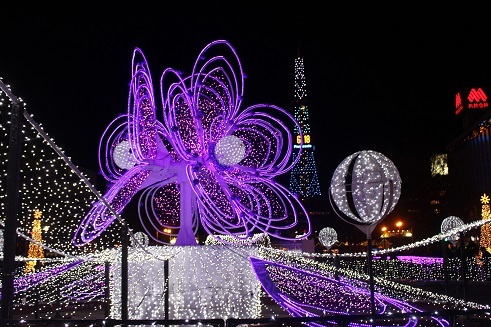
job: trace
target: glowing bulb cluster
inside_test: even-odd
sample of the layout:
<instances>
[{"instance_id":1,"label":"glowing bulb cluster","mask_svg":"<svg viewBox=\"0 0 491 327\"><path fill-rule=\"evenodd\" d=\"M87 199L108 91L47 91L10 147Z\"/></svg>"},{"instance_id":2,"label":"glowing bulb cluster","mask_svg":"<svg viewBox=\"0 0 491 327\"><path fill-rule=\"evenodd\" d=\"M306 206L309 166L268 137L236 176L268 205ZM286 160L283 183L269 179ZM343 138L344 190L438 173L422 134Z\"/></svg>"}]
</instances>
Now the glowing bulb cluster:
<instances>
[{"instance_id":1,"label":"glowing bulb cluster","mask_svg":"<svg viewBox=\"0 0 491 327\"><path fill-rule=\"evenodd\" d=\"M372 225L377 223L393 210L399 199L401 192L401 179L398 171L393 162L382 154L375 151L368 150L357 152L345 158L338 166L333 174L330 187L330 194L335 206L340 210L342 218L353 224L366 225Z\"/></svg>"},{"instance_id":2,"label":"glowing bulb cluster","mask_svg":"<svg viewBox=\"0 0 491 327\"><path fill-rule=\"evenodd\" d=\"M464 225L464 223L461 218L454 216L449 216L442 221L441 226L441 231L442 233L446 233L451 232L451 231ZM456 233L450 235L448 238L449 241L454 244L460 239L460 236L458 232L454 232Z\"/></svg>"},{"instance_id":3,"label":"glowing bulb cluster","mask_svg":"<svg viewBox=\"0 0 491 327\"><path fill-rule=\"evenodd\" d=\"M231 166L236 164L243 160L245 156L246 152L246 148L243 141L238 137L234 135L227 135L219 140L216 144L214 150L214 154L215 158L220 165L227 166Z\"/></svg>"},{"instance_id":4,"label":"glowing bulb cluster","mask_svg":"<svg viewBox=\"0 0 491 327\"><path fill-rule=\"evenodd\" d=\"M131 148L129 142L125 140L124 140L115 146L113 153L113 159L116 165L122 169L130 169L135 165L137 161L133 155L131 151Z\"/></svg>"},{"instance_id":5,"label":"glowing bulb cluster","mask_svg":"<svg viewBox=\"0 0 491 327\"><path fill-rule=\"evenodd\" d=\"M334 228L328 227L324 227L319 233L318 238L322 245L329 249L329 248L337 242L337 233Z\"/></svg>"}]
</instances>

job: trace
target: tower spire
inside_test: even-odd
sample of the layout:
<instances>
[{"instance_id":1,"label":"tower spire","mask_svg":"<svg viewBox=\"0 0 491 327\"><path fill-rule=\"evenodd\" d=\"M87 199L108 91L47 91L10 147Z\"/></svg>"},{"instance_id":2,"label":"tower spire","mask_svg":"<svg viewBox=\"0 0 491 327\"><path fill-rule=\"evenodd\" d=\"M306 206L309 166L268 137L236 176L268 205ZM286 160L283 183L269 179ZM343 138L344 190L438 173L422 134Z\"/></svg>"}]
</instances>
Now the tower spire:
<instances>
[{"instance_id":1,"label":"tower spire","mask_svg":"<svg viewBox=\"0 0 491 327\"><path fill-rule=\"evenodd\" d=\"M301 146L301 138L300 131L296 130L294 133L294 156L298 155L298 152L302 146L301 158L291 171L289 188L292 192L297 194L300 199L312 198L321 195L319 182L314 155L314 146L311 137L309 110L307 95L305 74L304 61L300 54L299 48L297 48L297 58L295 58L295 69L294 109L294 117L299 123L303 136L303 143Z\"/></svg>"}]
</instances>

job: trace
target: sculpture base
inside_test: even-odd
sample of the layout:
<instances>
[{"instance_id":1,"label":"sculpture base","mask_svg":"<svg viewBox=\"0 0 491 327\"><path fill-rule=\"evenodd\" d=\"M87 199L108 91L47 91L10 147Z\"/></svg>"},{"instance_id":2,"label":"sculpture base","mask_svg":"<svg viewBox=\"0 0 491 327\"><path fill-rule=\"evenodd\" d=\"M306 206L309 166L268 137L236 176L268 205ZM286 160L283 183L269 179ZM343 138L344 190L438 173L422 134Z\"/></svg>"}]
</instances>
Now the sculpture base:
<instances>
[{"instance_id":1,"label":"sculpture base","mask_svg":"<svg viewBox=\"0 0 491 327\"><path fill-rule=\"evenodd\" d=\"M221 245L207 246L148 246L143 249L135 248L130 248L128 259L128 319L199 319L242 318L259 318L261 314L261 303L260 299L261 287L249 262L249 256L256 254L257 246L233 246ZM111 318L120 319L121 315L121 267L120 262L115 262L112 268L111 312Z\"/></svg>"}]
</instances>

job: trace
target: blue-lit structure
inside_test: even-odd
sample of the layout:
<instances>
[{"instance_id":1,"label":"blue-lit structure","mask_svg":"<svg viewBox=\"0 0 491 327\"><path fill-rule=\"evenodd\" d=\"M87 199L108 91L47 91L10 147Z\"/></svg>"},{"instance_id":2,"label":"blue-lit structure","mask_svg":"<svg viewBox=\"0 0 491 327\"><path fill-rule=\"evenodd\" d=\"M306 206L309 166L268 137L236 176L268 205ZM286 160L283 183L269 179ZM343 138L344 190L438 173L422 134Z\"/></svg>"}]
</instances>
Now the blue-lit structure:
<instances>
[{"instance_id":1,"label":"blue-lit structure","mask_svg":"<svg viewBox=\"0 0 491 327\"><path fill-rule=\"evenodd\" d=\"M293 159L301 149L300 159L291 171L289 187L292 192L298 195L300 199L304 199L317 197L321 195L321 190L314 157L314 153L315 147L312 142L310 125L309 108L307 96L304 61L302 57L298 56L295 60L295 83L294 106L294 117L301 127L302 133L295 131ZM303 145L301 141L303 135Z\"/></svg>"}]
</instances>

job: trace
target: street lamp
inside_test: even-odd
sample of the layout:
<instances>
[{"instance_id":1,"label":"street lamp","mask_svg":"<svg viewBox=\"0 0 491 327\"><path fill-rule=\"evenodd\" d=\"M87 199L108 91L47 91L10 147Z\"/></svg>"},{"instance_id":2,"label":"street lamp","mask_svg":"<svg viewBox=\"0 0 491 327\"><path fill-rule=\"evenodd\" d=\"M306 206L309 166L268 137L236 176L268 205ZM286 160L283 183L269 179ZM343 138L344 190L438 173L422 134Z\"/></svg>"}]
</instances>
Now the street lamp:
<instances>
[{"instance_id":1,"label":"street lamp","mask_svg":"<svg viewBox=\"0 0 491 327\"><path fill-rule=\"evenodd\" d=\"M387 239L388 238L390 234L386 226L382 226L381 229L382 234L381 232L380 238L382 239L383 249L387 249L388 248Z\"/></svg>"}]
</instances>

